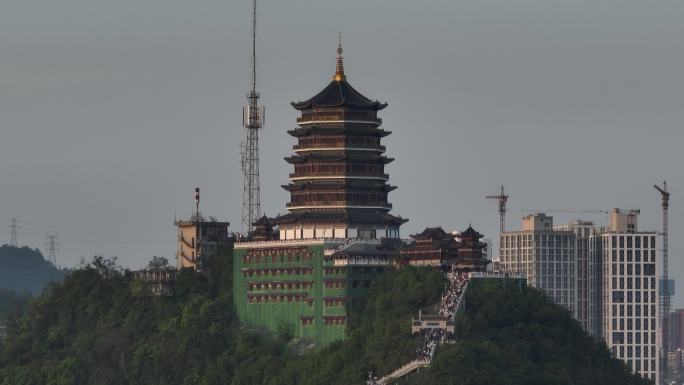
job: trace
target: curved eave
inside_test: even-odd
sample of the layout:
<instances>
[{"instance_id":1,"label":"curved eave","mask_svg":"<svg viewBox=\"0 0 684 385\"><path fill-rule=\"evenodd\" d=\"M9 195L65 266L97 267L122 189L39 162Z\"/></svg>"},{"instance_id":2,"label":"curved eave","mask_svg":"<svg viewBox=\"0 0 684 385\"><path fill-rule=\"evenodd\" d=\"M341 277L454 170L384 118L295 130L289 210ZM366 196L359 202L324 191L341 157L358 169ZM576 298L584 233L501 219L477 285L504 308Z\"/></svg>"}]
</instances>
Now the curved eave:
<instances>
[{"instance_id":1,"label":"curved eave","mask_svg":"<svg viewBox=\"0 0 684 385\"><path fill-rule=\"evenodd\" d=\"M309 161L328 162L352 162L375 163L379 162L384 164L388 164L394 161L395 159L380 155L366 155L346 154L335 156L329 156L312 153L307 153L305 154L300 154L284 157L285 161L291 164L301 163Z\"/></svg>"},{"instance_id":2,"label":"curved eave","mask_svg":"<svg viewBox=\"0 0 684 385\"><path fill-rule=\"evenodd\" d=\"M308 223L336 223L359 224L384 224L401 225L409 221L409 219L396 216L383 211L383 212L368 210L360 210L364 213L360 215L346 210L335 210L331 211L323 210L298 210L278 217L276 221L281 225L288 225Z\"/></svg>"},{"instance_id":3,"label":"curved eave","mask_svg":"<svg viewBox=\"0 0 684 385\"><path fill-rule=\"evenodd\" d=\"M381 110L387 107L387 103L382 103L376 100L372 100L366 97L356 90L345 80L334 80L315 96L305 101L293 102L291 104L295 109L300 110L308 109L316 107L330 108L347 106L355 108Z\"/></svg>"},{"instance_id":4,"label":"curved eave","mask_svg":"<svg viewBox=\"0 0 684 385\"><path fill-rule=\"evenodd\" d=\"M334 191L339 189L358 190L359 192L366 191L380 191L389 192L393 191L398 187L384 184L371 184L366 186L349 184L350 183L328 183L322 184L307 182L302 183L293 183L285 185L280 185L283 189L289 192L308 190L314 191L315 190L326 191L330 190Z\"/></svg>"},{"instance_id":5,"label":"curved eave","mask_svg":"<svg viewBox=\"0 0 684 385\"><path fill-rule=\"evenodd\" d=\"M340 103L332 104L317 104L313 102L309 101L295 102L291 102L291 104L295 109L299 110L303 110L312 108L316 107L329 108L343 107L364 108L371 108L377 111L381 110L387 107L389 105L386 103L382 103L376 100L371 103L367 104L359 104L347 102L343 99Z\"/></svg>"},{"instance_id":6,"label":"curved eave","mask_svg":"<svg viewBox=\"0 0 684 385\"><path fill-rule=\"evenodd\" d=\"M348 127L344 126L338 127L322 127L314 125L308 125L289 130L286 132L293 137L304 137L313 134L333 135L344 134L368 135L372 136L385 137L391 134L393 132L377 128L368 129L357 127Z\"/></svg>"}]
</instances>

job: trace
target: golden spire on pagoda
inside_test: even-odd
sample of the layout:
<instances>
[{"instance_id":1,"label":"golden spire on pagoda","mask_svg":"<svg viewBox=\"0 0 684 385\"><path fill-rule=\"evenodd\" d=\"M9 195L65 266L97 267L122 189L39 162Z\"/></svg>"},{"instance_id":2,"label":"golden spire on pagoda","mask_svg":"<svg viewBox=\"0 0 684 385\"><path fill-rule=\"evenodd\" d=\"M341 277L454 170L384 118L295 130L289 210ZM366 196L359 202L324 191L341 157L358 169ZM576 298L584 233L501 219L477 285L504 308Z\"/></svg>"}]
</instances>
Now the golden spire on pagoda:
<instances>
[{"instance_id":1,"label":"golden spire on pagoda","mask_svg":"<svg viewBox=\"0 0 684 385\"><path fill-rule=\"evenodd\" d=\"M343 51L342 46L341 31L338 36L337 60L336 67L336 71L333 79L338 82L346 80L346 77L344 73L343 60L342 53Z\"/></svg>"}]
</instances>

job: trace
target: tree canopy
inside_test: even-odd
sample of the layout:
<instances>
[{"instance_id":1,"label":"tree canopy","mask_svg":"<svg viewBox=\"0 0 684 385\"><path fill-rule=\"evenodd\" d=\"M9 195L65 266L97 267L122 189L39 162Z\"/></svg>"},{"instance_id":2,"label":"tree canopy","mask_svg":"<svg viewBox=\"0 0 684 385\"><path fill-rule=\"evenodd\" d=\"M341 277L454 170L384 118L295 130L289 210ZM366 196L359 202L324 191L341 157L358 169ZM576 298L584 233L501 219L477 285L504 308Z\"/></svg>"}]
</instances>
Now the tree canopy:
<instances>
[{"instance_id":1,"label":"tree canopy","mask_svg":"<svg viewBox=\"0 0 684 385\"><path fill-rule=\"evenodd\" d=\"M52 285L32 301L25 315L9 323L8 336L0 345L0 385L50 384L147 385L294 385L347 385L364 383L369 369L382 376L412 358L421 344L420 337L410 335L410 320L419 310L437 302L445 286L445 280L441 273L427 269L403 268L386 274L372 283L367 301L351 309L347 340L324 347L316 347L311 341L290 339L287 333L276 334L241 326L232 309L232 264L228 255L209 262L209 274L185 270L178 272L174 297L142 297L134 295L129 286L131 275L106 259L97 258L72 273L64 282ZM532 289L514 290L493 286L484 286L470 290L466 312L459 320L459 343L438 349L434 367L407 381L418 384L638 384L621 363L611 358L605 347L586 336L568 314ZM535 372L543 376L529 382Z\"/></svg>"},{"instance_id":2,"label":"tree canopy","mask_svg":"<svg viewBox=\"0 0 684 385\"><path fill-rule=\"evenodd\" d=\"M7 245L0 246L0 288L20 293L28 291L34 294L40 293L44 286L51 282L60 281L66 275L66 270L59 269L46 260L38 249L32 249L25 246L21 248Z\"/></svg>"}]
</instances>

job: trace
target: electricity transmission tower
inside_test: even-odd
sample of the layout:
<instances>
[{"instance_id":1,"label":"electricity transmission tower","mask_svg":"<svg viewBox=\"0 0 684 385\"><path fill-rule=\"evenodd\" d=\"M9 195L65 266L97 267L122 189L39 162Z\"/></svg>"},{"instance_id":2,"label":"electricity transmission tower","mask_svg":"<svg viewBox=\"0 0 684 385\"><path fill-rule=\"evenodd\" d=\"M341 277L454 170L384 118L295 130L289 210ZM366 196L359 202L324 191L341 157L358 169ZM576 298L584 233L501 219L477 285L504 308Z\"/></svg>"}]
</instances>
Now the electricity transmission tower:
<instances>
[{"instance_id":1,"label":"electricity transmission tower","mask_svg":"<svg viewBox=\"0 0 684 385\"><path fill-rule=\"evenodd\" d=\"M45 244L47 255L47 260L52 263L55 267L57 266L56 255L59 246L58 237L56 234L46 234L46 240Z\"/></svg>"},{"instance_id":2,"label":"electricity transmission tower","mask_svg":"<svg viewBox=\"0 0 684 385\"><path fill-rule=\"evenodd\" d=\"M247 95L248 106L243 108L243 124L246 130L246 140L241 146L241 165L243 173L243 196L242 219L242 233L248 233L251 229L253 224L260 215L260 189L258 132L264 125L265 108L259 105L260 96L256 89L256 21L257 11L256 0L252 0L252 7L251 75L250 80L251 89Z\"/></svg>"},{"instance_id":3,"label":"electricity transmission tower","mask_svg":"<svg viewBox=\"0 0 684 385\"><path fill-rule=\"evenodd\" d=\"M18 229L20 228L19 224L19 220L15 217L12 217L10 221L10 225L8 226L10 229L10 246L18 247Z\"/></svg>"}]
</instances>

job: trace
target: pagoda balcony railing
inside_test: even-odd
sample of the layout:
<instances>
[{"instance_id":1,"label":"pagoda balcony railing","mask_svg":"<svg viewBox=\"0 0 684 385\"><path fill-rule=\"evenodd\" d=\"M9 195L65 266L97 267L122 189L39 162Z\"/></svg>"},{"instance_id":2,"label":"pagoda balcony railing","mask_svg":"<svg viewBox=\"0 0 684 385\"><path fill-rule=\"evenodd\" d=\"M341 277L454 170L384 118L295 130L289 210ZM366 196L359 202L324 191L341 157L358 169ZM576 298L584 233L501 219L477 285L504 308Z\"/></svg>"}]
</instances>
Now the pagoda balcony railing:
<instances>
[{"instance_id":1,"label":"pagoda balcony railing","mask_svg":"<svg viewBox=\"0 0 684 385\"><path fill-rule=\"evenodd\" d=\"M286 208L306 207L313 206L317 207L330 206L358 206L377 207L381 207L389 209L392 209L392 203L365 201L361 200L357 201L346 200L332 201L323 201L309 200L311 201L297 202L290 202L286 204Z\"/></svg>"},{"instance_id":2,"label":"pagoda balcony railing","mask_svg":"<svg viewBox=\"0 0 684 385\"><path fill-rule=\"evenodd\" d=\"M382 125L382 119L367 114L361 113L329 114L322 113L318 114L307 114L298 118L297 119L297 123L301 123L324 122L337 122L341 121L360 122L366 122L373 123L378 125Z\"/></svg>"},{"instance_id":3,"label":"pagoda balcony railing","mask_svg":"<svg viewBox=\"0 0 684 385\"><path fill-rule=\"evenodd\" d=\"M326 148L345 149L355 148L377 150L383 152L387 151L385 145L381 145L366 143L352 143L340 141L341 142L326 142L313 141L309 142L304 142L293 146L293 150Z\"/></svg>"},{"instance_id":4,"label":"pagoda balcony railing","mask_svg":"<svg viewBox=\"0 0 684 385\"><path fill-rule=\"evenodd\" d=\"M355 177L364 178L378 178L388 180L389 178L389 174L365 173L351 173L329 172L322 172L309 172L302 174L294 173L290 173L289 176L290 179L297 178L330 178L334 177L343 178L347 177L351 178Z\"/></svg>"}]
</instances>

